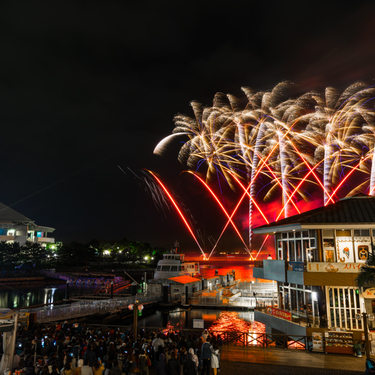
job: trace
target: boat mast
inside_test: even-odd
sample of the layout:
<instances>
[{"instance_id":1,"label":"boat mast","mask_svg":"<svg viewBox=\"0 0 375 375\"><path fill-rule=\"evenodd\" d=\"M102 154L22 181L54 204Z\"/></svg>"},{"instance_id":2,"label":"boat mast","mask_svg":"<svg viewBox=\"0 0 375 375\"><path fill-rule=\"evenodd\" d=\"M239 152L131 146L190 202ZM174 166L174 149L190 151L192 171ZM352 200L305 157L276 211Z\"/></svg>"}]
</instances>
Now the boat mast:
<instances>
[{"instance_id":1,"label":"boat mast","mask_svg":"<svg viewBox=\"0 0 375 375\"><path fill-rule=\"evenodd\" d=\"M179 243L177 239L174 244L174 253L177 254L179 245Z\"/></svg>"}]
</instances>

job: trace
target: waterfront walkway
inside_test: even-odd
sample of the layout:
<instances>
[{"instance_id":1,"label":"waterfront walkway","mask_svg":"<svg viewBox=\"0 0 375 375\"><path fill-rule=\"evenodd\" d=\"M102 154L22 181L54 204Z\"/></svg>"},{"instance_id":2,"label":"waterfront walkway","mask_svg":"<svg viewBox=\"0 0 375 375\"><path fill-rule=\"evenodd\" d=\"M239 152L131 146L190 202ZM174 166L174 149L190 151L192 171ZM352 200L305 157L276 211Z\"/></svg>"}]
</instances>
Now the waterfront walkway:
<instances>
[{"instance_id":1,"label":"waterfront walkway","mask_svg":"<svg viewBox=\"0 0 375 375\"><path fill-rule=\"evenodd\" d=\"M222 362L220 375L230 375L237 374L254 373L258 375L267 374L309 374L313 375L324 374L342 374L351 375L364 374L365 370L365 357L358 358L353 356L345 355L318 353L293 349L287 350L272 348L241 347L239 346L221 346L221 362Z\"/></svg>"},{"instance_id":2,"label":"waterfront walkway","mask_svg":"<svg viewBox=\"0 0 375 375\"><path fill-rule=\"evenodd\" d=\"M221 363L219 375L238 375L245 374L268 375L338 375L342 374L347 375L355 375L364 374L365 370L365 357L358 358L353 356L318 353L314 353L302 350L297 350L293 349L287 350L271 348L240 347L232 346L221 346ZM156 371L153 367L149 375L155 375Z\"/></svg>"}]
</instances>

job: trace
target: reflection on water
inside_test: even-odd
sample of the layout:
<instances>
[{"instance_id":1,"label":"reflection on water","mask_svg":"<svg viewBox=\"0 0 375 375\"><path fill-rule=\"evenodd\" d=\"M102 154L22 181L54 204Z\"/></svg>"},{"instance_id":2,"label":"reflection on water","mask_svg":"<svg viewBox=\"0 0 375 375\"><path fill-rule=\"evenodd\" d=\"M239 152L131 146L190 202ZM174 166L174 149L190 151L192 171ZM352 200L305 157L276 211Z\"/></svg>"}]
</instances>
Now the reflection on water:
<instances>
[{"instance_id":1,"label":"reflection on water","mask_svg":"<svg viewBox=\"0 0 375 375\"><path fill-rule=\"evenodd\" d=\"M61 285L47 287L41 286L26 287L22 286L7 287L3 286L0 289L0 308L8 308L12 309L17 308L23 308L31 306L60 302L65 298L66 288L66 284L59 284ZM93 289L86 286L77 286L70 285L69 288L70 293L82 292L82 289L89 291Z\"/></svg>"},{"instance_id":2,"label":"reflection on water","mask_svg":"<svg viewBox=\"0 0 375 375\"><path fill-rule=\"evenodd\" d=\"M0 289L0 308L21 308L50 303L54 303L61 301L65 298L66 286L64 283L56 286L33 286L29 287L25 286L8 286L2 285ZM201 263L201 273L204 278L206 278L214 276L216 268L220 274L226 274L234 269L236 274L236 279L252 279L253 273L253 267L250 265L225 267L212 265L206 265ZM69 289L70 294L75 293L79 294L91 292L93 288L89 286L75 285L70 284ZM165 321L165 318L162 318L162 313L158 312L155 316L153 321L150 316L150 323L148 326L152 326L159 327L162 320ZM177 312L170 318L180 325L184 318L185 314L182 312ZM217 319L212 316L213 320Z\"/></svg>"},{"instance_id":3,"label":"reflection on water","mask_svg":"<svg viewBox=\"0 0 375 375\"><path fill-rule=\"evenodd\" d=\"M200 309L191 309L190 311L178 308L176 310L170 311L157 311L152 315L139 320L139 328L164 328L170 325L175 329L193 329L193 319L203 319L205 328L210 328L214 321L218 320L222 311L218 310ZM237 312L239 319L250 323L254 321L254 314L253 310L248 312Z\"/></svg>"}]
</instances>

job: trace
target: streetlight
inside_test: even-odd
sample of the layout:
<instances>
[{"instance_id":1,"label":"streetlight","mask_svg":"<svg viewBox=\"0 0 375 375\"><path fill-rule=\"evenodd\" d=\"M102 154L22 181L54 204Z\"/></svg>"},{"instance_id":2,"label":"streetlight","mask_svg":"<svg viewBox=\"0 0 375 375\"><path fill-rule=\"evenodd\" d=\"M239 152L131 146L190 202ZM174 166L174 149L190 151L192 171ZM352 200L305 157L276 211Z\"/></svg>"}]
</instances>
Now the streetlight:
<instances>
[{"instance_id":1,"label":"streetlight","mask_svg":"<svg viewBox=\"0 0 375 375\"><path fill-rule=\"evenodd\" d=\"M141 303L140 305L138 300L136 300L134 304L131 304L127 307L131 310L133 310L133 323L134 335L134 339L136 342L138 337L137 332L138 315L138 311L142 311L144 307Z\"/></svg>"},{"instance_id":2,"label":"streetlight","mask_svg":"<svg viewBox=\"0 0 375 375\"><path fill-rule=\"evenodd\" d=\"M367 320L373 321L375 319L375 315L373 314L368 314L364 312L361 314L356 314L355 317L358 321L359 320L363 319L363 324L365 339L365 344L366 360L369 360L370 358L370 343L368 334L369 328L368 330L368 325Z\"/></svg>"}]
</instances>

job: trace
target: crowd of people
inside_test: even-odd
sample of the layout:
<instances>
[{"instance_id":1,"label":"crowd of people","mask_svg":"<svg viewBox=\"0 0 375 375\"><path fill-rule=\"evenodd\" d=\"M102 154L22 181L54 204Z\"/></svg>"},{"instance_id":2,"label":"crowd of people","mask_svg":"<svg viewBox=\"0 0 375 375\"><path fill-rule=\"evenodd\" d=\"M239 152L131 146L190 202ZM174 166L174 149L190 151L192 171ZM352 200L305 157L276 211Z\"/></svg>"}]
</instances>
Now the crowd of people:
<instances>
[{"instance_id":1,"label":"crowd of people","mask_svg":"<svg viewBox=\"0 0 375 375\"><path fill-rule=\"evenodd\" d=\"M185 335L173 330L154 332L141 330L135 341L133 331L117 328L104 329L102 328L65 322L54 326L35 325L29 329L18 329L17 338L12 370L16 373L20 370L28 375L147 375L151 372L161 375L217 375L220 368L220 352L221 340L219 336L213 336L207 331Z\"/></svg>"}]
</instances>

